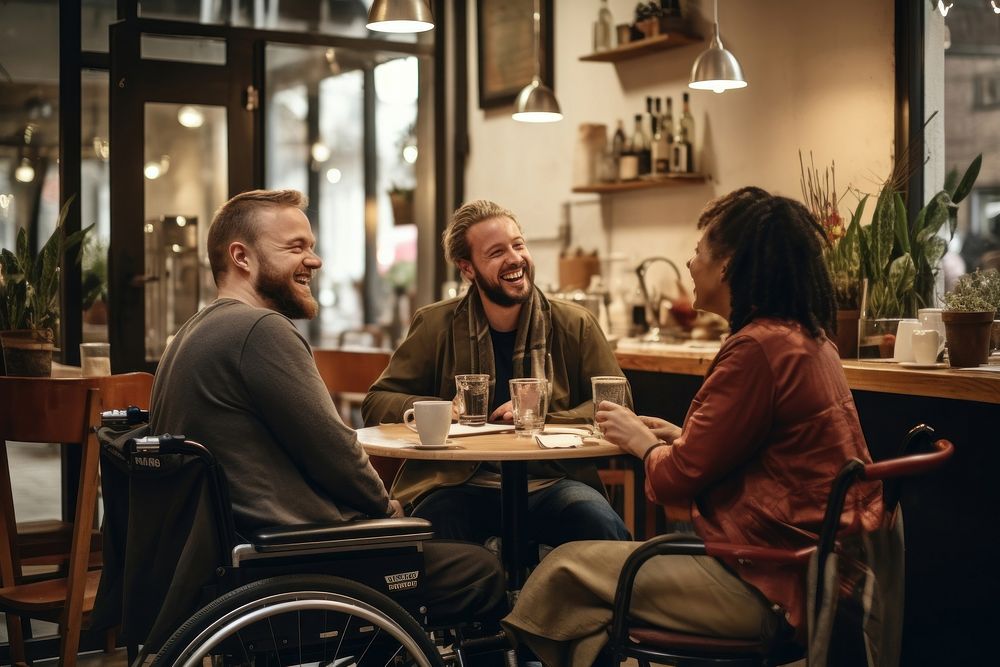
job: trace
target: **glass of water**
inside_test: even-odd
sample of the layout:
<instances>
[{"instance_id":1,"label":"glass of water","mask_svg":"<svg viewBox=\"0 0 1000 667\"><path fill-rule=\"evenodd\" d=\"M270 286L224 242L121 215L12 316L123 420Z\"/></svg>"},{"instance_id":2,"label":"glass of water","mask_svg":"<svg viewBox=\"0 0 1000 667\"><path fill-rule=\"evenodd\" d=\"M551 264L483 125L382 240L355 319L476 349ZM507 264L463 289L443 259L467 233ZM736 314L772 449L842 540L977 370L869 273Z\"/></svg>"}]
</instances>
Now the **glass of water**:
<instances>
[{"instance_id":1,"label":"glass of water","mask_svg":"<svg viewBox=\"0 0 1000 667\"><path fill-rule=\"evenodd\" d=\"M516 436L531 436L543 431L547 410L548 398L548 381L543 378L520 378L510 380L509 385L514 417L513 418Z\"/></svg>"},{"instance_id":2,"label":"glass of water","mask_svg":"<svg viewBox=\"0 0 1000 667\"><path fill-rule=\"evenodd\" d=\"M486 424L489 398L489 388L491 379L488 374L463 374L455 376L456 386L456 394L455 401L459 414L459 423L465 425L482 425Z\"/></svg>"},{"instance_id":3,"label":"glass of water","mask_svg":"<svg viewBox=\"0 0 1000 667\"><path fill-rule=\"evenodd\" d=\"M592 395L594 407L595 418L593 430L595 436L604 437L596 421L596 413L601 402L608 401L620 405L624 405L628 394L628 383L625 377L618 376L597 376L592 378Z\"/></svg>"}]
</instances>

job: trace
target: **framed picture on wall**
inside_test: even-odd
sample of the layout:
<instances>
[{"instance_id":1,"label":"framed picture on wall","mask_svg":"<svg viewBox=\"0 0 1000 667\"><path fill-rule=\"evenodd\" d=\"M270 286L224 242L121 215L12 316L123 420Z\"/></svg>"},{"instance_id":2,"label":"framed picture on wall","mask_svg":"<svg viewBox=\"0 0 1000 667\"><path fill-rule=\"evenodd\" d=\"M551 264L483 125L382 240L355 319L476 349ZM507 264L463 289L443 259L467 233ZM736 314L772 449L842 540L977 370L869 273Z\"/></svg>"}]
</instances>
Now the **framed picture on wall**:
<instances>
[{"instance_id":1,"label":"framed picture on wall","mask_svg":"<svg viewBox=\"0 0 1000 667\"><path fill-rule=\"evenodd\" d=\"M535 71L533 16L535 0L477 0L477 44L479 91L479 107L485 109L512 105L519 91L531 81ZM541 77L548 86L554 89L553 44L553 0L538 0L540 15L540 49L539 56Z\"/></svg>"}]
</instances>

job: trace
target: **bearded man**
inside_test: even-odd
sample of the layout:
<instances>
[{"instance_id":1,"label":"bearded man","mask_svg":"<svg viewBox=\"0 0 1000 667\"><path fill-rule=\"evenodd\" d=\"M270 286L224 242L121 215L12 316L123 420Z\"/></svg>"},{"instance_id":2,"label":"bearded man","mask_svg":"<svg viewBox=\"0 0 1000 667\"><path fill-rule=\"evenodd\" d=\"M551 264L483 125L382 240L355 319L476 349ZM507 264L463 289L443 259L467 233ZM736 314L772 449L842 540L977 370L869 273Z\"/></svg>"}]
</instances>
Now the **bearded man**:
<instances>
[{"instance_id":1,"label":"bearded man","mask_svg":"<svg viewBox=\"0 0 1000 667\"><path fill-rule=\"evenodd\" d=\"M186 322L173 337L158 366L151 398L151 429L153 433L180 433L207 446L221 464L228 480L236 530L245 536L259 528L317 523L336 523L361 518L381 518L403 515L399 502L391 499L352 430L342 422L316 367L310 347L290 320L315 317L319 308L309 289L313 273L322 266L305 208L306 198L296 190L256 191L236 195L219 209L208 232L209 258L219 297ZM424 544L425 573L424 592L430 620L443 623L455 618L498 619L506 607L503 576L492 554L478 546L433 540Z\"/></svg>"},{"instance_id":2,"label":"bearded man","mask_svg":"<svg viewBox=\"0 0 1000 667\"><path fill-rule=\"evenodd\" d=\"M535 268L520 227L512 212L488 200L467 203L456 211L442 237L445 255L472 285L465 296L436 303L416 311L408 335L364 400L362 412L367 425L402 421L403 414L416 400L451 399L456 395L455 375L483 372L495 380L490 390L490 421L513 422L508 380L521 377L545 377L552 383L547 423L571 423L592 420L591 376L623 375L595 318L582 306L546 298L534 285ZM412 515L431 520L437 537L481 543L500 532L500 477L497 463L452 462L406 460L393 483L393 496L412 509ZM628 531L607 500L594 464L586 461L548 461L529 464L528 533L537 543L555 546L574 540L629 539Z\"/></svg>"}]
</instances>

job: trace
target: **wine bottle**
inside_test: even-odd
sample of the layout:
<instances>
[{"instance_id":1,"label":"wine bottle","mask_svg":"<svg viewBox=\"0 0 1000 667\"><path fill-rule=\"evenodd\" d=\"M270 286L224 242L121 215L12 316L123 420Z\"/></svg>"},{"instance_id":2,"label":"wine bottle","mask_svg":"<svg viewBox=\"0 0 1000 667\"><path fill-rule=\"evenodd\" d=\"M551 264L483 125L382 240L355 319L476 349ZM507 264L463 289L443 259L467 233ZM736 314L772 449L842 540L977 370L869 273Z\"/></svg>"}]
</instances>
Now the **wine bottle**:
<instances>
[{"instance_id":1,"label":"wine bottle","mask_svg":"<svg viewBox=\"0 0 1000 667\"><path fill-rule=\"evenodd\" d=\"M651 154L652 156L652 173L655 175L663 175L669 172L670 158L670 150L668 140L668 136L669 130L665 124L665 116L660 113L662 107L660 98L656 98L655 105L654 125L655 129L653 134Z\"/></svg>"},{"instance_id":2,"label":"wine bottle","mask_svg":"<svg viewBox=\"0 0 1000 667\"><path fill-rule=\"evenodd\" d=\"M650 173L650 162L651 160L649 139L643 128L642 114L635 114L635 128L631 140L631 152L636 156L638 163L638 174L641 175Z\"/></svg>"},{"instance_id":3,"label":"wine bottle","mask_svg":"<svg viewBox=\"0 0 1000 667\"><path fill-rule=\"evenodd\" d=\"M615 179L621 180L621 159L626 150L626 137L622 119L617 119L617 126L612 138L612 146L611 150L614 167L613 172Z\"/></svg>"},{"instance_id":4,"label":"wine bottle","mask_svg":"<svg viewBox=\"0 0 1000 667\"><path fill-rule=\"evenodd\" d=\"M683 134L688 145L687 150L687 161L686 168L682 171L691 172L695 171L694 160L695 130L695 123L689 107L689 95L686 91L683 95L683 110L680 122Z\"/></svg>"},{"instance_id":5,"label":"wine bottle","mask_svg":"<svg viewBox=\"0 0 1000 667\"><path fill-rule=\"evenodd\" d=\"M614 26L613 19L608 4L608 0L601 0L601 6L600 6L597 19L593 26L593 48L594 52L606 51L614 47Z\"/></svg>"},{"instance_id":6,"label":"wine bottle","mask_svg":"<svg viewBox=\"0 0 1000 667\"><path fill-rule=\"evenodd\" d=\"M672 163L673 145L676 137L674 121L672 110L672 98L668 96L665 102L665 110L663 118L661 122L661 127L667 144L666 157L666 168L668 171L672 170Z\"/></svg>"}]
</instances>

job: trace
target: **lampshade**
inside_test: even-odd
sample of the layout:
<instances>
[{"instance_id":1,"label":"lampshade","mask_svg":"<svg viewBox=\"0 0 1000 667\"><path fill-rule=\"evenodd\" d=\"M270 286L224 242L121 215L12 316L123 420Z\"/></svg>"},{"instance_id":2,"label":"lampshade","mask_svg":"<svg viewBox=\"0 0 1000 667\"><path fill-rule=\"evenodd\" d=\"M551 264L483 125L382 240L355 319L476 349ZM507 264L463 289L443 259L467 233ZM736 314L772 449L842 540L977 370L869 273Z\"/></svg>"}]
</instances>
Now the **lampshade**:
<instances>
[{"instance_id":1,"label":"lampshade","mask_svg":"<svg viewBox=\"0 0 1000 667\"><path fill-rule=\"evenodd\" d=\"M557 122L563 118L557 99L552 90L542 84L539 78L535 78L519 92L512 115L514 121L537 123Z\"/></svg>"},{"instance_id":2,"label":"lampshade","mask_svg":"<svg viewBox=\"0 0 1000 667\"><path fill-rule=\"evenodd\" d=\"M434 26L432 14L426 0L375 0L369 12L367 28L373 31L391 33L415 33L431 30Z\"/></svg>"},{"instance_id":3,"label":"lampshade","mask_svg":"<svg viewBox=\"0 0 1000 667\"><path fill-rule=\"evenodd\" d=\"M715 7L715 15L714 36L708 49L701 53L696 60L692 68L689 84L691 89L708 90L720 93L730 89L742 88L748 86L741 67L735 56L723 46L720 36L718 18L718 4L716 0Z\"/></svg>"}]
</instances>

